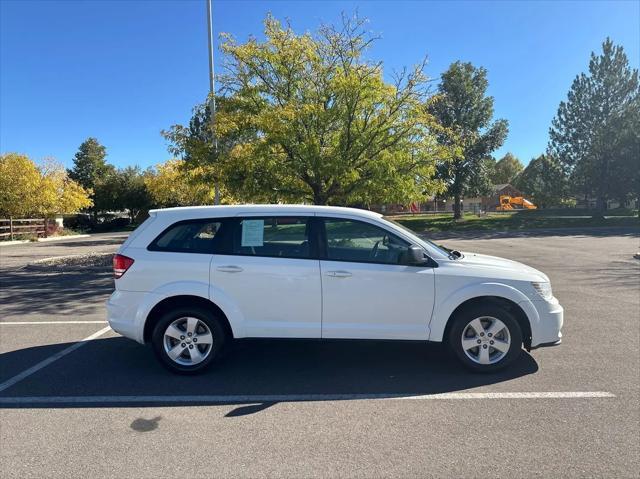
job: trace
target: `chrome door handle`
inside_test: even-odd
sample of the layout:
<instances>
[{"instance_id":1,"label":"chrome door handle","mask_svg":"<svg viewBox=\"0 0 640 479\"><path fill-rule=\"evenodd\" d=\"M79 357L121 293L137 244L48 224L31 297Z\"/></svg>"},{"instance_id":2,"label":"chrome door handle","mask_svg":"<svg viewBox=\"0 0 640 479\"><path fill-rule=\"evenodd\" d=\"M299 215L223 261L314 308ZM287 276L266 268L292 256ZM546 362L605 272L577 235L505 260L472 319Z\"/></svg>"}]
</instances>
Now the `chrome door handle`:
<instances>
[{"instance_id":1,"label":"chrome door handle","mask_svg":"<svg viewBox=\"0 0 640 479\"><path fill-rule=\"evenodd\" d=\"M220 266L215 269L218 271L232 273L242 272L244 268L237 266L231 265L227 265L225 266Z\"/></svg>"},{"instance_id":2,"label":"chrome door handle","mask_svg":"<svg viewBox=\"0 0 640 479\"><path fill-rule=\"evenodd\" d=\"M341 271L329 271L325 274L328 276L340 278L344 278L351 277L352 275L353 274L347 271L339 270Z\"/></svg>"}]
</instances>

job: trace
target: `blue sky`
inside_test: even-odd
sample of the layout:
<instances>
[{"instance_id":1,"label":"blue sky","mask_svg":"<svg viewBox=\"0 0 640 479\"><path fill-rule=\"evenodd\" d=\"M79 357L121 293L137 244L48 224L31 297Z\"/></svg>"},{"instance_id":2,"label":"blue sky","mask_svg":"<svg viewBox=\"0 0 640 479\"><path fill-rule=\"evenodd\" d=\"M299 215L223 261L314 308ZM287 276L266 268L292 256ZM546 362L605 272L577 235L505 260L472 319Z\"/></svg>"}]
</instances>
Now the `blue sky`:
<instances>
[{"instance_id":1,"label":"blue sky","mask_svg":"<svg viewBox=\"0 0 640 479\"><path fill-rule=\"evenodd\" d=\"M93 135L107 147L109 161L118 166L136 164L146 167L171 158L159 130L188 120L192 106L206 98L208 83L205 0L91 1L29 1L0 0L0 152L15 151L25 153L37 160L50 155L69 166L80 142ZM279 18L288 17L296 30L314 30L320 22L337 22L342 11L370 18L369 28L383 37L370 51L371 58L384 60L385 72L418 62L425 54L430 58L426 73L435 79L452 61L461 60L487 67L491 93L495 98L496 116L510 120L509 137L497 157L510 150L526 163L546 148L549 124L576 74L587 69L590 51L598 51L606 35L625 47L632 66L638 68L640 52L640 1L496 2L419 2L366 1L354 2L226 1L214 0L214 32L229 32L242 42L251 34L261 37L263 17L269 12Z\"/></svg>"}]
</instances>

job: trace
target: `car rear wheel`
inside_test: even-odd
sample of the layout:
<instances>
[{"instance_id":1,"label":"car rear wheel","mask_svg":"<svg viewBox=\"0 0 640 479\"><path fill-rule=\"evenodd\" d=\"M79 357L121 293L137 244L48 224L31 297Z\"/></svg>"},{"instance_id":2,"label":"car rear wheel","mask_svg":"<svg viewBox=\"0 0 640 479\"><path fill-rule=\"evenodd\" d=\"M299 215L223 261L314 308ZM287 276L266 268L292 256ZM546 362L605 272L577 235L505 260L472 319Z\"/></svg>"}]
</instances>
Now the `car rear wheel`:
<instances>
[{"instance_id":1,"label":"car rear wheel","mask_svg":"<svg viewBox=\"0 0 640 479\"><path fill-rule=\"evenodd\" d=\"M191 374L203 371L213 363L219 356L225 341L225 331L220 321L208 310L197 308L179 308L166 313L160 318L153 331L152 342L155 353L163 365L173 372L183 374Z\"/></svg>"},{"instance_id":2,"label":"car rear wheel","mask_svg":"<svg viewBox=\"0 0 640 479\"><path fill-rule=\"evenodd\" d=\"M513 362L522 353L522 332L517 320L507 311L497 306L489 305L466 309L457 315L449 332L449 345L460 361L469 369L479 372L492 372L504 368Z\"/></svg>"}]
</instances>

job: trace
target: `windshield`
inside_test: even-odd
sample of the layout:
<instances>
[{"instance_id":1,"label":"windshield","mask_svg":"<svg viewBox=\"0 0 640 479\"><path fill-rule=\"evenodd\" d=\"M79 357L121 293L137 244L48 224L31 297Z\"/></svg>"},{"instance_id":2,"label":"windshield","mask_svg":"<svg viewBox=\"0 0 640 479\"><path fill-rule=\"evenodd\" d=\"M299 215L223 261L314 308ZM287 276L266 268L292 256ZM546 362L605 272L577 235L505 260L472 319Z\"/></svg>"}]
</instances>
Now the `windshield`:
<instances>
[{"instance_id":1,"label":"windshield","mask_svg":"<svg viewBox=\"0 0 640 479\"><path fill-rule=\"evenodd\" d=\"M416 232L396 221L384 217L384 220L405 231L411 234L411 236L418 240L419 242L423 243L423 246L429 246L435 249L440 252L445 256L450 256L452 251L452 250L445 247L437 244L427 239L421 238L417 236Z\"/></svg>"}]
</instances>

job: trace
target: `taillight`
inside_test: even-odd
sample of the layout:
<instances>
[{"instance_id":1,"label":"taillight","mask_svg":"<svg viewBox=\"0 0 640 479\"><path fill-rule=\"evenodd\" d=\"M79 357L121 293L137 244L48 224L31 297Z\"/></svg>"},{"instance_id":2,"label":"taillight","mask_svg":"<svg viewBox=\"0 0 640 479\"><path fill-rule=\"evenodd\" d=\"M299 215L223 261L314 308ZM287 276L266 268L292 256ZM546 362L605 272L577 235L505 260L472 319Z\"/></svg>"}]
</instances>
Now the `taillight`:
<instances>
[{"instance_id":1,"label":"taillight","mask_svg":"<svg viewBox=\"0 0 640 479\"><path fill-rule=\"evenodd\" d=\"M133 259L123 255L117 254L113 256L113 266L114 278L118 279L124 275L127 270L131 267L134 262Z\"/></svg>"}]
</instances>

